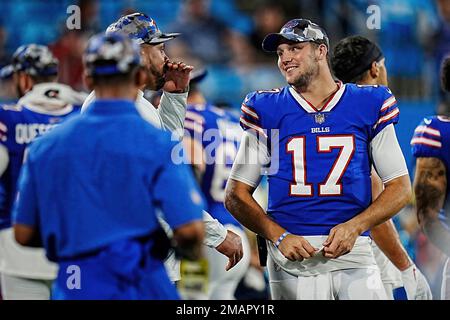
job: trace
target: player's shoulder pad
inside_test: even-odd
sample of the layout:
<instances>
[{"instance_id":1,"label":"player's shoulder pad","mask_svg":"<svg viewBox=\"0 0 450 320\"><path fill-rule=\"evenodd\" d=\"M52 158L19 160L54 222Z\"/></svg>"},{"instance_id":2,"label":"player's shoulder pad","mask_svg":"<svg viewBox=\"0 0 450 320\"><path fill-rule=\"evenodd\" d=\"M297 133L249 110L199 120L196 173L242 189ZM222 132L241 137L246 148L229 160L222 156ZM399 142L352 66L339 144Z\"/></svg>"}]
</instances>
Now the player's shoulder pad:
<instances>
[{"instance_id":1,"label":"player's shoulder pad","mask_svg":"<svg viewBox=\"0 0 450 320\"><path fill-rule=\"evenodd\" d=\"M351 91L356 94L365 95L382 99L384 98L384 99L393 95L392 91L386 86L380 85L364 85L349 83L346 84L347 90Z\"/></svg>"},{"instance_id":2,"label":"player's shoulder pad","mask_svg":"<svg viewBox=\"0 0 450 320\"><path fill-rule=\"evenodd\" d=\"M258 106L262 105L266 105L267 102L277 98L282 94L283 90L283 88L273 88L275 89L265 90L259 90L251 92L246 96L242 104L248 107L259 109L258 108Z\"/></svg>"},{"instance_id":3,"label":"player's shoulder pad","mask_svg":"<svg viewBox=\"0 0 450 320\"><path fill-rule=\"evenodd\" d=\"M188 105L186 111L185 120L195 122L202 125L206 122L205 117L208 113L205 104L190 104L192 105Z\"/></svg>"}]
</instances>

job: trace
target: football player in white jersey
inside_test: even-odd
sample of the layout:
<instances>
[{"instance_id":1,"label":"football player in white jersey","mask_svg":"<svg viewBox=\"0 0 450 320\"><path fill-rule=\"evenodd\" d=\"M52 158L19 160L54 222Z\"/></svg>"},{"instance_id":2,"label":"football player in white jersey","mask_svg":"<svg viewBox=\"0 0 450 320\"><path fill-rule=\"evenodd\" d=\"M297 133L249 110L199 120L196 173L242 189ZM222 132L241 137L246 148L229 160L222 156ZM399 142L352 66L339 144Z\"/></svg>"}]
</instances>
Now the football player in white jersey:
<instances>
[{"instance_id":1,"label":"football player in white jersey","mask_svg":"<svg viewBox=\"0 0 450 320\"><path fill-rule=\"evenodd\" d=\"M411 260L401 243L399 236L391 219L371 229L371 237L375 240L372 244L375 258L380 269L383 283L385 287L388 298L393 299L393 290L403 286L409 300L431 299L431 292L426 279ZM388 85L387 72L384 62L385 58L377 45L364 37L358 36L352 36L340 40L335 47L332 57L331 62L335 76L346 83L355 83L359 85ZM372 197L373 201L380 195L383 189L383 184L376 172L372 167Z\"/></svg>"}]
</instances>

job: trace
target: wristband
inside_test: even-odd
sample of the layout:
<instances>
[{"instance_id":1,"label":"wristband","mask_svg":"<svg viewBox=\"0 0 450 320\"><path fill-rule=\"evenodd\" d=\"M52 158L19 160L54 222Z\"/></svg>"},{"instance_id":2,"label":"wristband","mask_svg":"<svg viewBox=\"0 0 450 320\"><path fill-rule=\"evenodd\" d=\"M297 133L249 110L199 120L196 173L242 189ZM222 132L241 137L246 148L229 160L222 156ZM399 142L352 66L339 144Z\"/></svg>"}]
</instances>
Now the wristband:
<instances>
[{"instance_id":1,"label":"wristband","mask_svg":"<svg viewBox=\"0 0 450 320\"><path fill-rule=\"evenodd\" d=\"M285 231L278 239L274 244L275 247L278 248L282 241L286 236L290 234L288 231Z\"/></svg>"}]
</instances>

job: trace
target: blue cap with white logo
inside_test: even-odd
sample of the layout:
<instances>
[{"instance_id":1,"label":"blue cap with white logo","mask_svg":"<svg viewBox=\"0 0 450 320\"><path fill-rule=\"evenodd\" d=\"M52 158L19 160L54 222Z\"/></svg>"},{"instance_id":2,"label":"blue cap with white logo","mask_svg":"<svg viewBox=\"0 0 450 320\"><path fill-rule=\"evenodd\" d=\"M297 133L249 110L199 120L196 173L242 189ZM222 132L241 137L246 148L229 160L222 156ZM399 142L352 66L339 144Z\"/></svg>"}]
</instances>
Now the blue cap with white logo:
<instances>
[{"instance_id":1,"label":"blue cap with white logo","mask_svg":"<svg viewBox=\"0 0 450 320\"><path fill-rule=\"evenodd\" d=\"M17 49L13 55L12 67L14 72L22 71L32 76L46 76L57 75L58 71L58 60L54 56L47 46L40 45L36 44L29 44L21 46Z\"/></svg>"},{"instance_id":2,"label":"blue cap with white logo","mask_svg":"<svg viewBox=\"0 0 450 320\"><path fill-rule=\"evenodd\" d=\"M145 14L141 13L134 13L122 17L117 21L109 26L106 31L106 34L118 32L122 32L139 44L146 44L155 45L175 38L181 34L179 33L162 33L154 20Z\"/></svg>"},{"instance_id":3,"label":"blue cap with white logo","mask_svg":"<svg viewBox=\"0 0 450 320\"><path fill-rule=\"evenodd\" d=\"M101 34L93 36L89 41L83 57L87 74L91 76L98 75L105 75L124 74L128 73L137 66L141 65L140 50L139 46L125 35L121 33L110 33L108 34Z\"/></svg>"},{"instance_id":4,"label":"blue cap with white logo","mask_svg":"<svg viewBox=\"0 0 450 320\"><path fill-rule=\"evenodd\" d=\"M278 46L283 39L295 42L313 42L321 44L322 43L326 45L329 49L329 40L327 35L325 31L318 25L306 19L293 19L286 23L281 29L279 33L272 33L266 36L263 41L262 46L263 49L268 52L275 52Z\"/></svg>"}]
</instances>

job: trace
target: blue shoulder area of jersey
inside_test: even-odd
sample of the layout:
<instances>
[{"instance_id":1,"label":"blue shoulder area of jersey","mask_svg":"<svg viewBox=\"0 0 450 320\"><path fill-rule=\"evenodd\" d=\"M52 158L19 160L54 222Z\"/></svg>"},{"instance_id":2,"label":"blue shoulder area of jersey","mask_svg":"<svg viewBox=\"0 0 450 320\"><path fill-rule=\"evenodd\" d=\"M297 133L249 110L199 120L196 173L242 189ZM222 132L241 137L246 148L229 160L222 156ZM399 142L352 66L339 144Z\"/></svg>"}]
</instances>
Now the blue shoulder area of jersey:
<instances>
[{"instance_id":1,"label":"blue shoulder area of jersey","mask_svg":"<svg viewBox=\"0 0 450 320\"><path fill-rule=\"evenodd\" d=\"M267 124L272 122L268 119L270 114L274 113L275 108L273 106L277 105L280 99L285 98L286 94L289 94L288 91L289 86L281 88L277 88L269 90L261 90L252 92L247 95L241 105L241 110L240 125L244 130L253 129L260 132L264 129L268 129Z\"/></svg>"},{"instance_id":2,"label":"blue shoulder area of jersey","mask_svg":"<svg viewBox=\"0 0 450 320\"><path fill-rule=\"evenodd\" d=\"M425 117L415 129L411 142L412 152L414 157L440 157L441 154L443 138L445 138L442 133L443 122L440 121L437 116L428 116L430 117Z\"/></svg>"},{"instance_id":3,"label":"blue shoulder area of jersey","mask_svg":"<svg viewBox=\"0 0 450 320\"><path fill-rule=\"evenodd\" d=\"M389 98L393 96L393 94L389 88L385 86L379 85L358 85L360 84L346 83L346 90L354 94L359 96L363 99L369 98L369 100L373 101L375 106L381 107L384 102Z\"/></svg>"}]
</instances>

